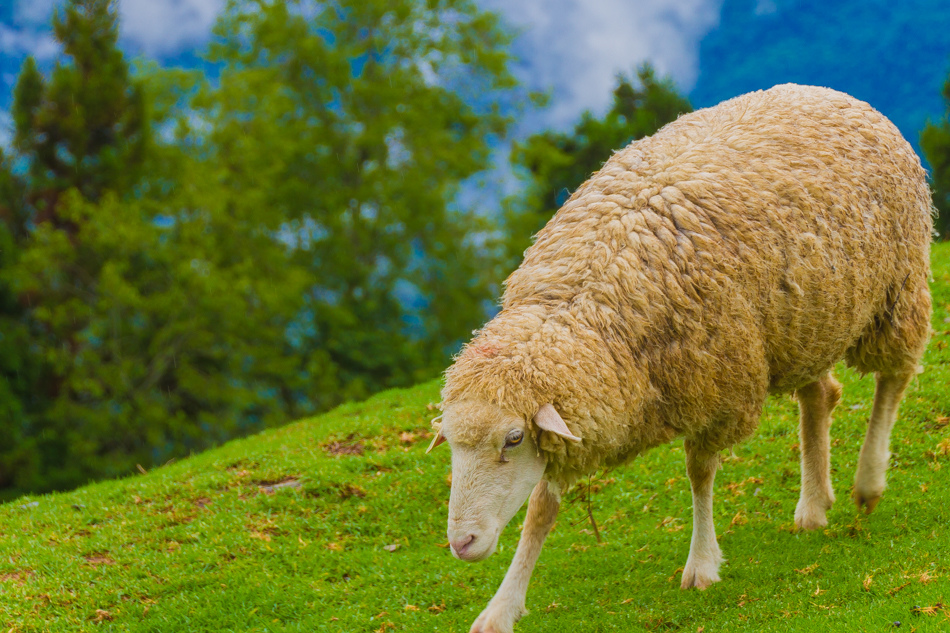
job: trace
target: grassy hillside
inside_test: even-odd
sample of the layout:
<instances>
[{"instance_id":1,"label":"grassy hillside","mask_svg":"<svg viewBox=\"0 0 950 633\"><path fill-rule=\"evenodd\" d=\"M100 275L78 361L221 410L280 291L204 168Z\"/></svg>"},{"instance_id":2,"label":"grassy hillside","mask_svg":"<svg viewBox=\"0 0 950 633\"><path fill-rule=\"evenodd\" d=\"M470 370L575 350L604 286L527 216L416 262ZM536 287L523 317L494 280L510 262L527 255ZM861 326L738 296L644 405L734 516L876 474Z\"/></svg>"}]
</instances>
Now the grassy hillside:
<instances>
[{"instance_id":1,"label":"grassy hillside","mask_svg":"<svg viewBox=\"0 0 950 633\"><path fill-rule=\"evenodd\" d=\"M503 534L497 555L477 565L454 560L444 545L450 452L445 448L424 456L439 385L433 383L391 392L128 479L94 485L70 493L22 499L0 506L0 631L420 631L465 631L499 584L517 541L519 517ZM799 480L795 404L787 397L771 399L758 435L726 459L716 483L716 523L725 556L722 582L706 591L680 592L678 570L686 560L690 529L690 499L681 442L660 448L624 468L595 476L591 506L605 541L597 544L586 521L586 484L570 493L539 563L528 597L529 614L519 631L631 631L635 630L730 631L880 631L902 622L905 630L933 630L950 626L950 327L950 243L935 247L935 333L923 373L908 392L894 436L889 489L874 515L857 515L848 497L874 381L839 367L845 392L832 429L834 481L838 498L825 531L799 534L792 527Z\"/></svg>"}]
</instances>

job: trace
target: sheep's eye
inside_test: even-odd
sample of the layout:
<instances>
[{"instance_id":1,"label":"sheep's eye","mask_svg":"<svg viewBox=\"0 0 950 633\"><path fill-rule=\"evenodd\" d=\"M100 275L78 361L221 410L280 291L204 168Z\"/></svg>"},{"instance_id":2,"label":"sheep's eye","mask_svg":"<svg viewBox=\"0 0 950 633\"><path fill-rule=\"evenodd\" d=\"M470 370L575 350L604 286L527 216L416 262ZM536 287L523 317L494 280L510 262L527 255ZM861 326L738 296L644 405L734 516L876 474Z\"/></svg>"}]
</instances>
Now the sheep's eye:
<instances>
[{"instance_id":1,"label":"sheep's eye","mask_svg":"<svg viewBox=\"0 0 950 633\"><path fill-rule=\"evenodd\" d=\"M524 435L523 431L519 429L514 429L509 431L505 439L505 447L508 448L513 447L518 445L522 442Z\"/></svg>"}]
</instances>

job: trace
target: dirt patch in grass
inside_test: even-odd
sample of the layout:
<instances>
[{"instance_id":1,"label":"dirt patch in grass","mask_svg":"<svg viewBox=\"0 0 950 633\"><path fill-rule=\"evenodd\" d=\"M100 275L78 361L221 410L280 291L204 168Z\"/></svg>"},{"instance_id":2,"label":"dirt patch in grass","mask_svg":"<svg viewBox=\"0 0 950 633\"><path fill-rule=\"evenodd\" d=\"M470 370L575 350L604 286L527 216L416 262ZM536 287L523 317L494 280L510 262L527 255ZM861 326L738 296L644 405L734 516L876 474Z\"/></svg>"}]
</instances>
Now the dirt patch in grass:
<instances>
[{"instance_id":1,"label":"dirt patch in grass","mask_svg":"<svg viewBox=\"0 0 950 633\"><path fill-rule=\"evenodd\" d=\"M346 484L339 487L339 495L341 499L345 500L353 497L362 498L366 496L367 492L358 486L355 486L350 484Z\"/></svg>"},{"instance_id":2,"label":"dirt patch in grass","mask_svg":"<svg viewBox=\"0 0 950 633\"><path fill-rule=\"evenodd\" d=\"M93 553L83 556L84 560L89 564L94 566L107 565L113 565L117 562L110 556L108 552L100 552L98 553Z\"/></svg>"},{"instance_id":3,"label":"dirt patch in grass","mask_svg":"<svg viewBox=\"0 0 950 633\"><path fill-rule=\"evenodd\" d=\"M0 583L11 582L21 585L25 583L34 573L32 570L25 569L12 572L0 573Z\"/></svg>"},{"instance_id":4,"label":"dirt patch in grass","mask_svg":"<svg viewBox=\"0 0 950 633\"><path fill-rule=\"evenodd\" d=\"M348 455L362 456L365 450L364 444L357 438L355 434L350 434L346 439L333 441L323 444L322 448L328 453L335 456Z\"/></svg>"}]
</instances>

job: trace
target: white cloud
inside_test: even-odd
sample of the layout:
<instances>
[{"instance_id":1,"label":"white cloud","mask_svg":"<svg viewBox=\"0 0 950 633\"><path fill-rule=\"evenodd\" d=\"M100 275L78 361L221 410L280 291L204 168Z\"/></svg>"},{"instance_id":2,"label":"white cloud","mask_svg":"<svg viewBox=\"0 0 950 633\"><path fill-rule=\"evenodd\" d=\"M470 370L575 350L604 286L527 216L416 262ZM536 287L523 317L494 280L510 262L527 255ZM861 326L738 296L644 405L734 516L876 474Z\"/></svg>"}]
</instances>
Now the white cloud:
<instances>
[{"instance_id":1,"label":"white cloud","mask_svg":"<svg viewBox=\"0 0 950 633\"><path fill-rule=\"evenodd\" d=\"M651 61L661 75L670 74L683 92L689 92L697 78L699 40L717 24L722 0L601 0L597 2L578 0L479 0L479 5L500 13L521 32L515 44L516 51L523 59L518 71L519 77L534 89L553 88L551 104L542 117L544 125L562 128L573 122L584 109L601 112L607 108L617 72L629 73L644 61Z\"/></svg>"},{"instance_id":2,"label":"white cloud","mask_svg":"<svg viewBox=\"0 0 950 633\"><path fill-rule=\"evenodd\" d=\"M27 54L32 54L38 61L43 61L53 58L57 53L59 49L47 25L55 0L36 0L32 3L28 0L20 0L15 7L13 25L0 24L0 52L13 57L20 57Z\"/></svg>"},{"instance_id":3,"label":"white cloud","mask_svg":"<svg viewBox=\"0 0 950 633\"><path fill-rule=\"evenodd\" d=\"M211 28L217 16L224 6L224 0L119 0L120 30L122 39L148 55L156 55L172 54L200 44L209 38Z\"/></svg>"},{"instance_id":4,"label":"white cloud","mask_svg":"<svg viewBox=\"0 0 950 633\"><path fill-rule=\"evenodd\" d=\"M58 2L58 0L19 0L16 5L14 13L15 20L20 24L37 25L47 25L51 16L53 8Z\"/></svg>"},{"instance_id":5,"label":"white cloud","mask_svg":"<svg viewBox=\"0 0 950 633\"><path fill-rule=\"evenodd\" d=\"M202 44L209 38L211 28L219 12L223 9L225 0L117 0L119 15L120 36L125 45L151 56L173 54ZM57 50L51 35L51 19L54 8L63 4L63 0L16 0L13 24L8 27L0 24L0 52L27 52L42 59L54 56Z\"/></svg>"}]
</instances>

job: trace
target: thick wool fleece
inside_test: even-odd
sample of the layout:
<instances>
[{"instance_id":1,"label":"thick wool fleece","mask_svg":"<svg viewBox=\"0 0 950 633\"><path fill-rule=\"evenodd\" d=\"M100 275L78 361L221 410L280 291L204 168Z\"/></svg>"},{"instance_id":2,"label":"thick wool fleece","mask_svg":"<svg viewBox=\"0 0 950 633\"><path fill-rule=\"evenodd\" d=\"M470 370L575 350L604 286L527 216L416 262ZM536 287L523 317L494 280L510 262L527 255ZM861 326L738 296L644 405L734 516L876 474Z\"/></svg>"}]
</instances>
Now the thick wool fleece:
<instances>
[{"instance_id":1,"label":"thick wool fleece","mask_svg":"<svg viewBox=\"0 0 950 633\"><path fill-rule=\"evenodd\" d=\"M519 267L508 279L500 313L476 335L446 372L442 405L465 400L486 400L530 421L539 406L550 401L582 442L575 444L543 432L540 443L548 458L547 478L565 485L594 468L623 461L655 445L683 435L714 451L731 445L754 431L767 393L790 392L816 381L842 358L862 372L898 373L916 367L930 334L929 251L932 228L930 195L918 157L890 121L865 103L830 89L784 85L750 94L687 115L617 153L575 193L541 231Z\"/></svg>"}]
</instances>

